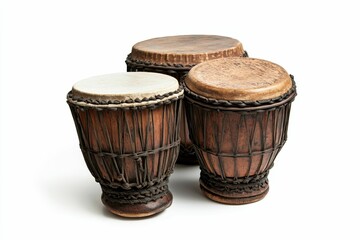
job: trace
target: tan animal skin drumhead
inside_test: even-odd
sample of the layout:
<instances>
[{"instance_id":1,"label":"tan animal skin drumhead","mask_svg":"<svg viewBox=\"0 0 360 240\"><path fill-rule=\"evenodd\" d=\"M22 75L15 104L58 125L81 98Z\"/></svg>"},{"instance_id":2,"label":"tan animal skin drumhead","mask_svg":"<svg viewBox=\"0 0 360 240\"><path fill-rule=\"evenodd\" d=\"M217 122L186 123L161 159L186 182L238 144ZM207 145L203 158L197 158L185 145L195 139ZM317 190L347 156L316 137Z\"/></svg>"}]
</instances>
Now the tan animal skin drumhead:
<instances>
[{"instance_id":1,"label":"tan animal skin drumhead","mask_svg":"<svg viewBox=\"0 0 360 240\"><path fill-rule=\"evenodd\" d=\"M130 55L132 60L139 61L143 61L155 64L171 64L194 65L208 60L225 57L239 56L243 56L245 52L241 43L237 40L229 37L213 35L180 35L176 36L171 36L149 39L135 44Z\"/></svg>"},{"instance_id":2,"label":"tan animal skin drumhead","mask_svg":"<svg viewBox=\"0 0 360 240\"><path fill-rule=\"evenodd\" d=\"M185 80L186 85L189 89L197 94L210 98L234 101L238 100L245 101L257 101L275 98L284 94L290 90L292 86L292 81L289 75L284 68L274 63L265 60L250 58L237 58L233 57L213 60L199 64L192 68Z\"/></svg>"}]
</instances>

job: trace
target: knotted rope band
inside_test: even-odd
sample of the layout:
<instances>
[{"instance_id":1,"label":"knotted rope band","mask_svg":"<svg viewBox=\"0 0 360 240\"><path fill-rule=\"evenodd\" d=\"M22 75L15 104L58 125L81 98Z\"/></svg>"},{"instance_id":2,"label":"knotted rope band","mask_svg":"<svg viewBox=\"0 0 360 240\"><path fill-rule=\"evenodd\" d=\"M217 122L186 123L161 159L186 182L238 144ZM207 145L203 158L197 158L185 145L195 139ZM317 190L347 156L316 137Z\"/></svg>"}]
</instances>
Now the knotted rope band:
<instances>
[{"instance_id":1,"label":"knotted rope band","mask_svg":"<svg viewBox=\"0 0 360 240\"><path fill-rule=\"evenodd\" d=\"M116 100L101 100L76 96L73 95L72 91L69 92L67 96L67 102L72 105L82 110L88 108L92 108L101 111L105 109L108 110L129 110L154 109L159 106L169 104L180 99L183 99L184 95L183 94L183 87L179 85L179 88L172 92L161 95L156 95L148 98L146 97L141 99L137 98L136 99Z\"/></svg>"},{"instance_id":2,"label":"knotted rope band","mask_svg":"<svg viewBox=\"0 0 360 240\"><path fill-rule=\"evenodd\" d=\"M155 68L161 69L176 70L182 71L185 70L189 70L197 64L189 64L183 65L185 64L166 63L158 64L160 63L155 63L148 61L139 60L135 59L132 58L131 53L129 53L125 62L128 66L130 66L134 65L138 67ZM248 54L245 50L242 56L243 57L248 57Z\"/></svg>"},{"instance_id":3,"label":"knotted rope band","mask_svg":"<svg viewBox=\"0 0 360 240\"><path fill-rule=\"evenodd\" d=\"M200 178L202 183L210 188L215 190L219 192L234 193L239 193L237 194L246 193L250 193L258 190L267 186L268 182L267 177L270 171L268 170L257 175L243 177L233 178L224 178L213 174L202 168L201 169L201 174Z\"/></svg>"},{"instance_id":4,"label":"knotted rope band","mask_svg":"<svg viewBox=\"0 0 360 240\"><path fill-rule=\"evenodd\" d=\"M105 185L101 185L103 193L103 198L109 201L114 202L121 204L136 204L147 203L151 201L155 201L160 198L164 196L168 193L168 176L164 180L152 186L142 190L136 189L125 190L121 188L112 188Z\"/></svg>"},{"instance_id":5,"label":"knotted rope band","mask_svg":"<svg viewBox=\"0 0 360 240\"><path fill-rule=\"evenodd\" d=\"M290 75L292 82L292 87L284 94L278 97L270 99L256 101L228 100L222 100L211 98L206 97L198 94L192 91L184 83L183 85L185 93L185 99L190 103L205 106L208 108L227 111L254 111L258 110L259 111L268 110L283 105L288 102L292 102L296 95L296 86L293 75Z\"/></svg>"}]
</instances>

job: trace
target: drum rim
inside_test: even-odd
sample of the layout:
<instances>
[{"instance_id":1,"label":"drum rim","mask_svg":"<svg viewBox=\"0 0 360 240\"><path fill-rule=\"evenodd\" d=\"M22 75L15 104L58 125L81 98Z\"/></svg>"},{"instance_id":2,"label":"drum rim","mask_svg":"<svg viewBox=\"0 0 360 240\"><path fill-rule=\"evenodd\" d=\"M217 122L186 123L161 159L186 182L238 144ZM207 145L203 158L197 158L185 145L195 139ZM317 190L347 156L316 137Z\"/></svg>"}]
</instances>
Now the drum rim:
<instances>
[{"instance_id":1,"label":"drum rim","mask_svg":"<svg viewBox=\"0 0 360 240\"><path fill-rule=\"evenodd\" d=\"M132 46L131 54L133 59L155 62L159 64L168 63L176 65L177 64L191 65L200 63L206 60L220 58L215 56L219 54L223 57L226 56L241 57L245 50L241 41L233 37L214 34L186 34L182 35L162 36L143 40L136 43ZM195 48L194 47L194 41L199 42L200 46ZM210 47L206 45L210 43Z\"/></svg>"},{"instance_id":2,"label":"drum rim","mask_svg":"<svg viewBox=\"0 0 360 240\"><path fill-rule=\"evenodd\" d=\"M149 61L144 61L132 58L132 53L129 53L125 61L126 64L129 65L135 65L143 67L154 68L164 69L177 70L190 70L190 69L200 63L186 64L182 64L170 63L162 64ZM249 56L246 50L244 50L242 57L249 57Z\"/></svg>"},{"instance_id":3,"label":"drum rim","mask_svg":"<svg viewBox=\"0 0 360 240\"><path fill-rule=\"evenodd\" d=\"M206 97L198 94L192 91L187 87L185 83L183 83L183 86L185 94L185 98L187 102L191 104L195 104L212 109L218 110L229 111L258 111L272 109L293 101L297 94L296 88L296 84L294 80L294 76L290 74L291 82L292 80L292 85L290 89L284 94L280 96L274 98L262 100L253 101L239 100L227 100L211 98Z\"/></svg>"},{"instance_id":4,"label":"drum rim","mask_svg":"<svg viewBox=\"0 0 360 240\"><path fill-rule=\"evenodd\" d=\"M183 86L179 85L178 89L172 92L167 93L160 95L156 95L152 97L146 97L141 99L137 98L136 99L118 100L100 100L92 98L87 98L78 96L74 96L72 90L67 94L67 103L80 107L90 108L94 108L100 110L107 108L116 110L117 109L134 109L141 108L139 109L151 108L155 108L161 105L168 104L178 100L183 99L184 95L184 91Z\"/></svg>"}]
</instances>

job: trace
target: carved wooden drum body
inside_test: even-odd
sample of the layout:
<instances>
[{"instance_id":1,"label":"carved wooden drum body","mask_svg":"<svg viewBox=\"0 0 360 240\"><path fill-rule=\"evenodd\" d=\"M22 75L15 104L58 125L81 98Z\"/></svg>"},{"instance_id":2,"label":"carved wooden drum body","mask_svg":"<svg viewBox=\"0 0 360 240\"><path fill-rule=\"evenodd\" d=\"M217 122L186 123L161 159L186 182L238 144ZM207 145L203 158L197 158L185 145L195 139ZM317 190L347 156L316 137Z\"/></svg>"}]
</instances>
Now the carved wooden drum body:
<instances>
[{"instance_id":1,"label":"carved wooden drum body","mask_svg":"<svg viewBox=\"0 0 360 240\"><path fill-rule=\"evenodd\" d=\"M175 78L165 75L154 73L117 73L93 77L82 80L75 84L67 97L67 101L70 107L76 127L82 152L88 168L96 181L100 183L102 190L102 200L105 206L112 212L118 215L128 217L142 217L152 215L162 211L171 205L172 195L168 188L168 179L173 170L179 151L180 145L179 126L183 95L183 91Z\"/></svg>"},{"instance_id":2,"label":"carved wooden drum body","mask_svg":"<svg viewBox=\"0 0 360 240\"><path fill-rule=\"evenodd\" d=\"M230 57L236 57L247 56L247 54L238 40L227 37L211 35L181 35L179 36L173 36L150 39L138 43L133 46L132 51L128 56L126 60L127 68L128 72L142 71L149 72L156 72L166 74L174 77L181 83L184 77L192 67L199 63L209 60ZM178 163L189 164L196 164L197 160L190 139L186 119L186 115L184 110L183 118L181 122L181 145Z\"/></svg>"},{"instance_id":3,"label":"carved wooden drum body","mask_svg":"<svg viewBox=\"0 0 360 240\"><path fill-rule=\"evenodd\" d=\"M185 80L185 99L190 135L196 151L200 164L201 171L200 184L202 190L207 197L215 201L230 204L242 204L254 202L261 199L267 194L269 187L267 177L277 155L283 146L287 138L287 133L291 103L296 95L295 83L283 68L273 63L263 60L247 58L228 58L209 61L196 66L190 71Z\"/></svg>"}]
</instances>

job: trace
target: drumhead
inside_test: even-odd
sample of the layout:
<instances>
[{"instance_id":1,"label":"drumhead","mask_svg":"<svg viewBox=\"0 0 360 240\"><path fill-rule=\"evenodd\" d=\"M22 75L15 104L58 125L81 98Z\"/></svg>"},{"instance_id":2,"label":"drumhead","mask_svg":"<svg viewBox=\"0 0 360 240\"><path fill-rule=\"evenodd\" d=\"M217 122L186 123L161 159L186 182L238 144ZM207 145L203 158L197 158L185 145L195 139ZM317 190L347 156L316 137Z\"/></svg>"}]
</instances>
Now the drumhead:
<instances>
[{"instance_id":1,"label":"drumhead","mask_svg":"<svg viewBox=\"0 0 360 240\"><path fill-rule=\"evenodd\" d=\"M197 65L191 69L185 80L185 84L190 90L199 95L220 100L238 101L255 101L271 99L278 97L288 92L292 86L292 82L291 78L284 68L274 63L265 60L250 58L225 58L208 61Z\"/></svg>"},{"instance_id":2,"label":"drumhead","mask_svg":"<svg viewBox=\"0 0 360 240\"><path fill-rule=\"evenodd\" d=\"M116 101L123 102L127 100L136 100L138 104L142 99L153 98L156 96L162 95L174 92L180 88L177 80L170 76L158 73L144 72L128 72L126 73L115 73L96 76L81 80L74 84L72 88L72 95L76 98L82 98L103 101Z\"/></svg>"},{"instance_id":3,"label":"drumhead","mask_svg":"<svg viewBox=\"0 0 360 240\"><path fill-rule=\"evenodd\" d=\"M133 46L130 56L132 60L149 62L159 64L174 64L193 65L207 60L225 57L238 56L243 56L244 52L245 52L241 43L237 40L229 37L213 35L179 35L177 36L171 36L149 39L138 43Z\"/></svg>"}]
</instances>

